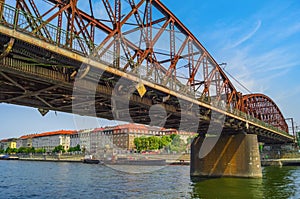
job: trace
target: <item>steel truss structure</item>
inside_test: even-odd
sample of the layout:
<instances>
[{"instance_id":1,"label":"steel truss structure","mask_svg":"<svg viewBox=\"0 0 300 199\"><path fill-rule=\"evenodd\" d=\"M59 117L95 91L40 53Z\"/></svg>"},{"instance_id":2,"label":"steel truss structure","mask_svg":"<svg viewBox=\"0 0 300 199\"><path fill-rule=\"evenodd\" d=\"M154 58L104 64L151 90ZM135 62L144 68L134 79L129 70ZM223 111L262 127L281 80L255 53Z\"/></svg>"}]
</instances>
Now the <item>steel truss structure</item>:
<instances>
[{"instance_id":1,"label":"steel truss structure","mask_svg":"<svg viewBox=\"0 0 300 199\"><path fill-rule=\"evenodd\" d=\"M83 54L106 62L111 66L130 73L135 73L142 77L175 90L184 90L197 93L197 97L206 98L212 97L218 101L222 100L231 106L240 109L241 105L241 96L213 58L190 31L181 23L171 11L158 0L142 0L136 3L134 0L128 0L124 1L120 0L111 1L107 0L102 0L102 4L98 6L95 10L107 11L105 15L102 19L96 19L93 13L88 14L77 7L78 0L46 0L42 2L31 0L16 0L16 7L21 13L14 19L20 22L16 26L21 26L23 30L27 31L57 45L74 50ZM22 20L17 18L22 16ZM127 9L121 9L126 6Z\"/></svg>"},{"instance_id":2,"label":"steel truss structure","mask_svg":"<svg viewBox=\"0 0 300 199\"><path fill-rule=\"evenodd\" d=\"M6 26L19 30L48 43L100 62L106 65L177 92L193 97L202 102L209 102L213 101L224 106L230 110L240 110L277 127L287 132L287 126L280 111L274 102L264 95L247 95L243 97L236 89L220 66L198 40L170 10L159 0L99 0L98 3L88 5L86 0L0 0L0 22ZM20 60L32 65L38 65L42 68L50 68L61 73L63 78L71 82L79 71L81 64L54 54L46 54L42 57L26 51L18 53L16 49L15 54L19 55ZM10 39L0 55L0 60L8 55L16 40ZM57 85L52 88L44 88L45 91L56 89ZM0 74L11 82L5 74L1 72ZM36 91L35 97L44 91ZM44 104L48 103L40 97ZM54 108L49 103L49 108ZM26 88L18 87L26 91ZM12 100L5 100L11 103ZM18 59L16 55L13 59Z\"/></svg>"},{"instance_id":3,"label":"steel truss structure","mask_svg":"<svg viewBox=\"0 0 300 199\"><path fill-rule=\"evenodd\" d=\"M258 119L274 126L286 132L288 132L288 126L283 115L277 105L268 97L262 94L251 94L243 96L243 106L242 111Z\"/></svg>"}]
</instances>

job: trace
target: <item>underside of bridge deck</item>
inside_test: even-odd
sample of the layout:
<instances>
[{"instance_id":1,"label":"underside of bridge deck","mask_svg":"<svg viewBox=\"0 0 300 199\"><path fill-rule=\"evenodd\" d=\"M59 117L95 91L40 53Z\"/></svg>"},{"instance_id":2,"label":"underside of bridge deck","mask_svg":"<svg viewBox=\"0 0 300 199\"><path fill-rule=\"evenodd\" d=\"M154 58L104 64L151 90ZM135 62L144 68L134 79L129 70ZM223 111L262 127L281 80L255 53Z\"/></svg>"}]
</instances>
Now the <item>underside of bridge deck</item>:
<instances>
[{"instance_id":1,"label":"underside of bridge deck","mask_svg":"<svg viewBox=\"0 0 300 199\"><path fill-rule=\"evenodd\" d=\"M1 68L0 69L0 102L9 103L33 107L45 110L52 110L99 117L108 119L125 121L146 124L151 124L151 117L152 116L156 117L157 121L165 121L161 123L152 124L169 128L174 128L189 131L197 131L200 135L205 135L210 127L210 131L220 131L219 125L222 125L222 131L227 134L237 134L243 132L258 134L258 138L260 142L271 143L284 143L290 141L279 134L275 134L259 127L233 117L211 110L209 106L202 106L191 101L166 93L154 87L145 86L147 93L141 98L136 87L137 82L131 80L94 67L89 68L87 74L84 70L78 75L85 75L74 87L75 79L72 75L74 68L88 68L76 59L72 59L17 39L14 39L14 44L8 55L0 59ZM12 38L5 35L0 35L1 46L0 53L4 54ZM154 105L159 105L157 108L151 109Z\"/></svg>"},{"instance_id":2,"label":"underside of bridge deck","mask_svg":"<svg viewBox=\"0 0 300 199\"><path fill-rule=\"evenodd\" d=\"M46 0L42 1L26 0L8 1L0 0L0 102L35 107L45 113L49 110L61 111L75 114L144 124L195 132L199 134L192 147L191 175L222 176L260 176L260 168L254 169L257 164L257 141L269 144L282 144L293 142L294 138L288 134L288 128L283 116L276 104L267 96L260 94L243 96L234 86L220 66L197 39L169 9L158 0L141 0L137 2L131 0L99 1L106 16L101 19L96 19L91 8L90 15L77 7L78 0ZM216 145L206 158L196 156L207 140L215 140ZM242 166L240 169L237 161L241 162ZM124 3L129 9L124 10Z\"/></svg>"}]
</instances>

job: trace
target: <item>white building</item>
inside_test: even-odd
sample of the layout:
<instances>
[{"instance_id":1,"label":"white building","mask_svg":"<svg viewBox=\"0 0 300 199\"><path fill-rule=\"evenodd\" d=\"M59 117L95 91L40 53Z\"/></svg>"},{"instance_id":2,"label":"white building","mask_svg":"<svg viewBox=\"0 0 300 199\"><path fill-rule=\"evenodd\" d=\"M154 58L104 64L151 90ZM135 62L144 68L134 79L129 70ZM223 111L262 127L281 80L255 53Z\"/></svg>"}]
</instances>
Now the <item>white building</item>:
<instances>
[{"instance_id":1,"label":"white building","mask_svg":"<svg viewBox=\"0 0 300 199\"><path fill-rule=\"evenodd\" d=\"M77 146L78 145L82 146L81 145L79 135L78 131L77 133L76 131L75 133L70 135L70 149L72 147L73 148Z\"/></svg>"},{"instance_id":2,"label":"white building","mask_svg":"<svg viewBox=\"0 0 300 199\"><path fill-rule=\"evenodd\" d=\"M41 148L46 150L46 152L52 152L54 148L60 145L67 151L70 147L70 136L75 133L77 132L73 131L70 131L60 130L62 131L49 132L40 134L36 134L32 139L32 147L36 148L34 149L39 149Z\"/></svg>"},{"instance_id":3,"label":"white building","mask_svg":"<svg viewBox=\"0 0 300 199\"><path fill-rule=\"evenodd\" d=\"M86 130L82 130L78 132L78 138L80 143L79 144L81 148L82 151L85 152L89 153L91 149L91 139L90 135L93 129L88 129ZM72 143L74 142L73 140Z\"/></svg>"},{"instance_id":4,"label":"white building","mask_svg":"<svg viewBox=\"0 0 300 199\"><path fill-rule=\"evenodd\" d=\"M23 147L27 148L28 147L32 147L32 138L36 135L38 134L29 134L31 135L26 135L22 136L18 139L16 144L17 146L17 148Z\"/></svg>"}]
</instances>

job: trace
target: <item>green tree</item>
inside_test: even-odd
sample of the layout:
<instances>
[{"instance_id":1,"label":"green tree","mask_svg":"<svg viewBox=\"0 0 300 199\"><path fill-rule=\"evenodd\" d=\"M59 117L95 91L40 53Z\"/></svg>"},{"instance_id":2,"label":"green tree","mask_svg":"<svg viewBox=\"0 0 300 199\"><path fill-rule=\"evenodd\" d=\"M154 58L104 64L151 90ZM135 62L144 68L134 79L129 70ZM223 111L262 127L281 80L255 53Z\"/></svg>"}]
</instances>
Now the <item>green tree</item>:
<instances>
[{"instance_id":1,"label":"green tree","mask_svg":"<svg viewBox=\"0 0 300 199\"><path fill-rule=\"evenodd\" d=\"M68 150L68 152L72 152L81 151L80 145L78 144L74 147L70 147Z\"/></svg>"},{"instance_id":2,"label":"green tree","mask_svg":"<svg viewBox=\"0 0 300 199\"><path fill-rule=\"evenodd\" d=\"M34 147L20 147L17 151L17 153L29 154L30 153L35 153L35 151Z\"/></svg>"},{"instance_id":3,"label":"green tree","mask_svg":"<svg viewBox=\"0 0 300 199\"><path fill-rule=\"evenodd\" d=\"M0 154L5 152L4 149L0 149Z\"/></svg>"},{"instance_id":4,"label":"green tree","mask_svg":"<svg viewBox=\"0 0 300 199\"><path fill-rule=\"evenodd\" d=\"M75 151L81 151L81 148L79 144L77 144L75 148Z\"/></svg>"},{"instance_id":5,"label":"green tree","mask_svg":"<svg viewBox=\"0 0 300 199\"><path fill-rule=\"evenodd\" d=\"M156 136L152 136L148 137L143 136L134 139L134 143L137 150L139 152L147 150L155 150L162 149L165 147L170 145L172 141L171 137L169 136L164 136L160 137Z\"/></svg>"},{"instance_id":6,"label":"green tree","mask_svg":"<svg viewBox=\"0 0 300 199\"><path fill-rule=\"evenodd\" d=\"M134 137L134 144L136 148L136 149L139 153L142 149L142 143L140 137L136 137L135 139Z\"/></svg>"},{"instance_id":7,"label":"green tree","mask_svg":"<svg viewBox=\"0 0 300 199\"><path fill-rule=\"evenodd\" d=\"M186 144L184 142L180 137L180 135L178 135L172 134L175 135L170 137L173 137L172 142L170 146L170 150L172 151L181 152L185 151L186 147Z\"/></svg>"},{"instance_id":8,"label":"green tree","mask_svg":"<svg viewBox=\"0 0 300 199\"><path fill-rule=\"evenodd\" d=\"M148 151L149 150L155 150L159 149L160 138L156 136L152 136L147 138L149 145Z\"/></svg>"},{"instance_id":9,"label":"green tree","mask_svg":"<svg viewBox=\"0 0 300 199\"><path fill-rule=\"evenodd\" d=\"M57 146L53 149L52 153L53 152L54 153L59 153L60 152L64 153L65 151L64 147L61 145Z\"/></svg>"},{"instance_id":10,"label":"green tree","mask_svg":"<svg viewBox=\"0 0 300 199\"><path fill-rule=\"evenodd\" d=\"M166 136L162 136L160 139L159 145L159 149L163 149L165 147L170 145L172 141L171 137L168 135L164 135Z\"/></svg>"},{"instance_id":11,"label":"green tree","mask_svg":"<svg viewBox=\"0 0 300 199\"><path fill-rule=\"evenodd\" d=\"M143 150L148 150L149 148L149 139L148 141L147 137L141 137L142 149Z\"/></svg>"},{"instance_id":12,"label":"green tree","mask_svg":"<svg viewBox=\"0 0 300 199\"><path fill-rule=\"evenodd\" d=\"M35 151L35 153L45 153L46 151L46 149L41 148L37 148Z\"/></svg>"},{"instance_id":13,"label":"green tree","mask_svg":"<svg viewBox=\"0 0 300 199\"><path fill-rule=\"evenodd\" d=\"M175 139L173 138L180 136L176 134L171 134L170 137L173 141Z\"/></svg>"},{"instance_id":14,"label":"green tree","mask_svg":"<svg viewBox=\"0 0 300 199\"><path fill-rule=\"evenodd\" d=\"M18 153L24 153L22 154L27 153L27 149L25 147L21 147L18 149Z\"/></svg>"},{"instance_id":15,"label":"green tree","mask_svg":"<svg viewBox=\"0 0 300 199\"><path fill-rule=\"evenodd\" d=\"M6 154L11 154L16 153L19 151L15 148L12 148L8 147L5 151Z\"/></svg>"}]
</instances>

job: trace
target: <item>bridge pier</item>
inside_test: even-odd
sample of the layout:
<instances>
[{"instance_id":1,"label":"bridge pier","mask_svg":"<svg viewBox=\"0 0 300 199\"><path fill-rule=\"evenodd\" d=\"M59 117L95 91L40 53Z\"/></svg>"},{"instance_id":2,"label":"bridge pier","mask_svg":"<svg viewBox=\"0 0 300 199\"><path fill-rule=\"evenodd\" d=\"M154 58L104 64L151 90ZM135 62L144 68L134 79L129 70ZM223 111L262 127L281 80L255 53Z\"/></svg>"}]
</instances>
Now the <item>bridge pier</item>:
<instances>
[{"instance_id":1,"label":"bridge pier","mask_svg":"<svg viewBox=\"0 0 300 199\"><path fill-rule=\"evenodd\" d=\"M201 146L203 146L204 140L209 142L209 139L215 139L213 138L204 138L203 136L199 136L195 138L191 146L191 156L190 173L192 178L199 178L222 177L235 177L258 178L262 178L262 173L259 150L257 138L257 135L250 134L222 135L212 149L206 156L202 157L200 150Z\"/></svg>"}]
</instances>

